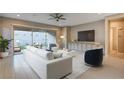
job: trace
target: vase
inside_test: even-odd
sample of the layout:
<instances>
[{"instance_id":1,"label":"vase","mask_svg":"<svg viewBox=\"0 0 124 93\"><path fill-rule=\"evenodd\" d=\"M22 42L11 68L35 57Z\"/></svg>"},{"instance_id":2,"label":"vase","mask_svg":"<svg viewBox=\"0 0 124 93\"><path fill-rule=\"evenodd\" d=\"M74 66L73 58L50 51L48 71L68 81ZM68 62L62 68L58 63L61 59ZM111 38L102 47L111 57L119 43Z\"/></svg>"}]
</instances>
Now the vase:
<instances>
[{"instance_id":1,"label":"vase","mask_svg":"<svg viewBox=\"0 0 124 93\"><path fill-rule=\"evenodd\" d=\"M4 58L8 56L9 54L9 52L0 52L0 58Z\"/></svg>"}]
</instances>

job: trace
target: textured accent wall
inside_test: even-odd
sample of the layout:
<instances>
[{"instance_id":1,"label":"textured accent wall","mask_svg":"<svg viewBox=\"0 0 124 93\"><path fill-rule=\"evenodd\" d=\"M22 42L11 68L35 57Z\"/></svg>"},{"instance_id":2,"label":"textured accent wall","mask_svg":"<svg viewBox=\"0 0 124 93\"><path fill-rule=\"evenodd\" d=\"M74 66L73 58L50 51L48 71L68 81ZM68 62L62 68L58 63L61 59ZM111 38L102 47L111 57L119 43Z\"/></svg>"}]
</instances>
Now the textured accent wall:
<instances>
[{"instance_id":1,"label":"textured accent wall","mask_svg":"<svg viewBox=\"0 0 124 93\"><path fill-rule=\"evenodd\" d=\"M95 42L98 42L104 44L105 42L105 21L103 20L99 20L101 21L98 21L90 23L80 25L72 27L71 28L71 40L77 40L78 36L77 38L78 34L77 36L78 31L92 30L95 30Z\"/></svg>"}]
</instances>

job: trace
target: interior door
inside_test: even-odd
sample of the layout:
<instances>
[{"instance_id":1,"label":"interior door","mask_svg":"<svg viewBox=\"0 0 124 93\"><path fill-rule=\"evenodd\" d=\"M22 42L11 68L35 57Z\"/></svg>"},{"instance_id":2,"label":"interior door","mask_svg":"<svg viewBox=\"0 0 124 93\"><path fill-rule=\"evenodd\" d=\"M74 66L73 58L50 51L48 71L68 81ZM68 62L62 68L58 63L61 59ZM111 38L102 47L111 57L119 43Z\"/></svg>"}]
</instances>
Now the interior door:
<instances>
[{"instance_id":1,"label":"interior door","mask_svg":"<svg viewBox=\"0 0 124 93\"><path fill-rule=\"evenodd\" d=\"M118 32L118 52L120 53L124 53L124 29L119 29Z\"/></svg>"}]
</instances>

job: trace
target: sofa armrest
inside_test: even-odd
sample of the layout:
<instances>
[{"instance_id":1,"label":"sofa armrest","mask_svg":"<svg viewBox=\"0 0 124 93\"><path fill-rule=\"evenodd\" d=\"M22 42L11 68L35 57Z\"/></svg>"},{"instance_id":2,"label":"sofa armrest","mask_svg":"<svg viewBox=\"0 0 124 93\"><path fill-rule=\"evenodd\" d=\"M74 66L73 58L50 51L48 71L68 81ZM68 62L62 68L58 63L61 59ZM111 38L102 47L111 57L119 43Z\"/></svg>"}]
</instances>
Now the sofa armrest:
<instances>
[{"instance_id":1,"label":"sofa armrest","mask_svg":"<svg viewBox=\"0 0 124 93\"><path fill-rule=\"evenodd\" d=\"M50 79L54 79L61 78L66 75L67 75L72 72L72 57L67 57L63 58L55 59L54 62L49 62L51 63L47 64L47 78Z\"/></svg>"}]
</instances>

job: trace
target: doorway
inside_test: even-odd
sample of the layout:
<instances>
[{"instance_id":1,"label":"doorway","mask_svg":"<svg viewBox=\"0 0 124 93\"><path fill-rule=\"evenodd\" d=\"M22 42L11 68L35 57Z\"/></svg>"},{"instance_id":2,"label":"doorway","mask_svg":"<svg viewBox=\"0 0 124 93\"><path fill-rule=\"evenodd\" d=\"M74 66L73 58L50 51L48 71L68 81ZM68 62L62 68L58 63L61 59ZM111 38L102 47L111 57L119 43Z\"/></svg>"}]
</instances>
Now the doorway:
<instances>
[{"instance_id":1,"label":"doorway","mask_svg":"<svg viewBox=\"0 0 124 93\"><path fill-rule=\"evenodd\" d=\"M124 19L117 19L115 20L111 20L110 23L110 42L111 40L110 44L111 42L110 47L110 53L111 55L119 57L124 58Z\"/></svg>"},{"instance_id":2,"label":"doorway","mask_svg":"<svg viewBox=\"0 0 124 93\"><path fill-rule=\"evenodd\" d=\"M120 53L124 53L124 28L122 28L118 30L118 52Z\"/></svg>"}]
</instances>

